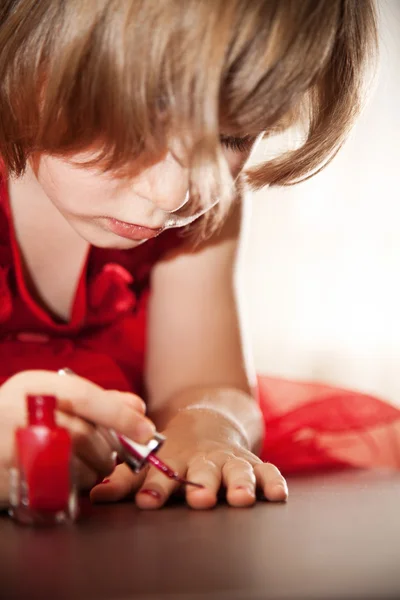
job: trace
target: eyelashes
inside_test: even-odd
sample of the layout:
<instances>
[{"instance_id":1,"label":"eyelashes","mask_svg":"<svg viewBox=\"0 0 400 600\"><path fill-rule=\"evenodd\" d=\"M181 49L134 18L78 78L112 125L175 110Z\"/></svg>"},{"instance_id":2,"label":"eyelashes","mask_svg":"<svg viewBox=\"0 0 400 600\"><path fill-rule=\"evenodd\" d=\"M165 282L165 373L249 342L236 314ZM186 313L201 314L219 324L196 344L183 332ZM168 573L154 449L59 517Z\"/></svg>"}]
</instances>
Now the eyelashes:
<instances>
[{"instance_id":1,"label":"eyelashes","mask_svg":"<svg viewBox=\"0 0 400 600\"><path fill-rule=\"evenodd\" d=\"M220 137L220 141L223 146L231 150L238 152L245 152L249 150L254 141L254 138L250 136L238 137L222 135Z\"/></svg>"}]
</instances>

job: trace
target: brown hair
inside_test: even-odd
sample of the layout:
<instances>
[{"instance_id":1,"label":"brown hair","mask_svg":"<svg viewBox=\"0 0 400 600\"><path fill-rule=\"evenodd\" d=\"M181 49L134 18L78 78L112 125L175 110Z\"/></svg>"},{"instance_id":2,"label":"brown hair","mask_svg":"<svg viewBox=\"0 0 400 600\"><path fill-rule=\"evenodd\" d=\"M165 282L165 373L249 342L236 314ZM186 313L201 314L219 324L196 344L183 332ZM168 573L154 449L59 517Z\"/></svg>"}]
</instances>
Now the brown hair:
<instances>
[{"instance_id":1,"label":"brown hair","mask_svg":"<svg viewBox=\"0 0 400 600\"><path fill-rule=\"evenodd\" d=\"M123 171L145 156L154 157L176 137L189 152L192 193L204 202L232 187L220 146L221 127L233 136L256 136L296 122L305 116L308 124L306 136L301 147L248 170L246 179L256 188L269 184L289 184L306 177L330 159L340 146L360 105L362 77L367 60L377 41L373 0L2 0L0 10L0 153L9 171L17 175L23 173L27 158L36 153L67 155L93 148L98 150L98 161L104 168Z\"/></svg>"}]
</instances>

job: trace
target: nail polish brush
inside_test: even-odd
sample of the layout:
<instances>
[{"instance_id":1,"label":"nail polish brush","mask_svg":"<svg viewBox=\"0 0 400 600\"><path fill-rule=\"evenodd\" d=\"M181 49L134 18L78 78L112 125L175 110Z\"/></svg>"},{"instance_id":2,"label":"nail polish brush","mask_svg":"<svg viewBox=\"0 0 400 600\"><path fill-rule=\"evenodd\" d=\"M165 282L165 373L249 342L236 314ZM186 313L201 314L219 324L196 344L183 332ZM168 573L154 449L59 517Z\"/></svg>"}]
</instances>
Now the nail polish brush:
<instances>
[{"instance_id":1,"label":"nail polish brush","mask_svg":"<svg viewBox=\"0 0 400 600\"><path fill-rule=\"evenodd\" d=\"M100 428L102 435L106 438L117 453L120 460L128 465L133 472L138 473L149 463L169 478L174 480L183 485L190 485L202 489L204 485L189 481L183 478L175 471L161 460L156 454L166 440L165 436L157 432L154 435L147 444L141 444L132 440L126 436L118 433L112 429ZM63 368L58 371L58 375L75 375L75 372L68 368Z\"/></svg>"}]
</instances>

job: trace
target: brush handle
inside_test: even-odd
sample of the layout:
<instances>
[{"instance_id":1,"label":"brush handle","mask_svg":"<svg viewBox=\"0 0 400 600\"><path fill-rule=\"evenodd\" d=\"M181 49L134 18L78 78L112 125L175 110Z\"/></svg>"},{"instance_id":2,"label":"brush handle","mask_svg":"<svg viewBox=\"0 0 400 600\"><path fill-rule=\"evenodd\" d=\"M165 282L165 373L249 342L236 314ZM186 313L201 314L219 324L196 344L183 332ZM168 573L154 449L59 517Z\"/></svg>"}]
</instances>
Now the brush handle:
<instances>
[{"instance_id":1,"label":"brush handle","mask_svg":"<svg viewBox=\"0 0 400 600\"><path fill-rule=\"evenodd\" d=\"M152 454L156 453L162 446L166 439L162 434L156 432L151 440L146 444L137 443L126 436L118 433L111 429L107 429L101 428L102 435L106 438L117 453L118 457L130 467L134 472L138 473L147 463L148 457Z\"/></svg>"}]
</instances>

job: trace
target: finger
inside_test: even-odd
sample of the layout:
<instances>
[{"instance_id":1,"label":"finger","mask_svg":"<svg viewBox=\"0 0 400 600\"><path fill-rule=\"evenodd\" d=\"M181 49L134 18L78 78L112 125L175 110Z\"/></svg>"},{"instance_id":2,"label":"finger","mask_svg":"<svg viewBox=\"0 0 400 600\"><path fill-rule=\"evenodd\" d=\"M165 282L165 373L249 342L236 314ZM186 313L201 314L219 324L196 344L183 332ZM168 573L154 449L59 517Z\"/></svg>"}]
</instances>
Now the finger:
<instances>
[{"instance_id":1,"label":"finger","mask_svg":"<svg viewBox=\"0 0 400 600\"><path fill-rule=\"evenodd\" d=\"M60 376L55 372L37 370L39 371L26 371L13 377L12 390L24 396L28 394L57 394L59 408L65 412L79 416L100 425L114 429L141 443L145 443L154 435L155 429L154 424L143 415L143 402L139 397L129 393L105 390L86 379L75 375Z\"/></svg>"},{"instance_id":2,"label":"finger","mask_svg":"<svg viewBox=\"0 0 400 600\"><path fill-rule=\"evenodd\" d=\"M146 403L140 397L135 394L129 392L125 392L116 390L103 390L108 394L117 395L130 405L136 410L140 413L144 415L147 409Z\"/></svg>"},{"instance_id":3,"label":"finger","mask_svg":"<svg viewBox=\"0 0 400 600\"><path fill-rule=\"evenodd\" d=\"M98 479L97 473L86 464L82 460L75 456L73 459L73 473L74 481L79 491L89 491L95 484Z\"/></svg>"},{"instance_id":4,"label":"finger","mask_svg":"<svg viewBox=\"0 0 400 600\"><path fill-rule=\"evenodd\" d=\"M27 394L54 394L55 390L59 390L61 395L73 401L82 397L82 390L86 389L86 396L91 397L96 394L101 392L116 395L137 411L144 413L146 409L144 401L137 395L127 392L121 392L113 390L107 390L76 374L60 376L58 372L42 370L29 370L17 374L5 382L4 386L12 385L13 391L18 392L24 396Z\"/></svg>"},{"instance_id":5,"label":"finger","mask_svg":"<svg viewBox=\"0 0 400 600\"><path fill-rule=\"evenodd\" d=\"M155 427L153 423L141 413L136 410L126 399L122 393L117 392L99 391L95 390L91 396L89 389L84 389L80 397L72 399L67 399L61 398L59 402L60 409L67 412L71 412L100 426L113 429L118 432L140 443L147 443L153 436L155 432Z\"/></svg>"},{"instance_id":6,"label":"finger","mask_svg":"<svg viewBox=\"0 0 400 600\"><path fill-rule=\"evenodd\" d=\"M91 491L90 496L91 501L95 503L104 502L116 502L132 494L141 485L146 474L146 469L137 474L133 473L131 469L125 464L121 464L116 467L111 475L103 480L100 484L96 485Z\"/></svg>"},{"instance_id":7,"label":"finger","mask_svg":"<svg viewBox=\"0 0 400 600\"><path fill-rule=\"evenodd\" d=\"M197 509L208 509L214 507L217 502L217 496L221 483L222 474L221 472L224 461L224 457L216 454L205 457L204 455L196 457L191 463L187 471L186 478L202 485L202 489L191 486L187 486L186 491L186 500L190 507Z\"/></svg>"},{"instance_id":8,"label":"finger","mask_svg":"<svg viewBox=\"0 0 400 600\"><path fill-rule=\"evenodd\" d=\"M262 463L254 466L254 471L256 478L257 485L263 492L266 498L271 501L286 501L288 497L288 491L287 484L280 472L275 466L270 463Z\"/></svg>"},{"instance_id":9,"label":"finger","mask_svg":"<svg viewBox=\"0 0 400 600\"><path fill-rule=\"evenodd\" d=\"M167 478L164 474L152 467L150 468L142 485L136 496L136 503L139 508L144 509L155 509L163 506L172 493L179 487L179 483L172 479ZM166 459L167 464L182 477L185 475L186 468L184 463L168 459Z\"/></svg>"},{"instance_id":10,"label":"finger","mask_svg":"<svg viewBox=\"0 0 400 600\"><path fill-rule=\"evenodd\" d=\"M104 477L112 472L115 466L114 451L101 434L97 431L95 427L82 419L74 416L58 413L57 418L58 423L62 426L68 428L71 436L74 454L93 471L100 477Z\"/></svg>"},{"instance_id":11,"label":"finger","mask_svg":"<svg viewBox=\"0 0 400 600\"><path fill-rule=\"evenodd\" d=\"M222 480L227 490L227 501L231 506L240 507L252 506L256 500L256 478L252 464L243 458L235 457L230 460L226 461L222 468Z\"/></svg>"},{"instance_id":12,"label":"finger","mask_svg":"<svg viewBox=\"0 0 400 600\"><path fill-rule=\"evenodd\" d=\"M58 405L61 410L67 413L74 414L99 425L114 429L141 443L145 443L154 435L155 427L153 423L143 415L143 401L138 397L129 393L105 390L89 381L76 375L61 376L56 373L45 371L25 371L19 379L20 390L26 385L26 392L20 393L39 394L56 394L58 398Z\"/></svg>"}]
</instances>

